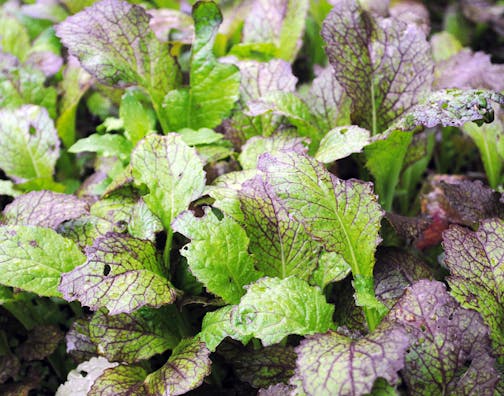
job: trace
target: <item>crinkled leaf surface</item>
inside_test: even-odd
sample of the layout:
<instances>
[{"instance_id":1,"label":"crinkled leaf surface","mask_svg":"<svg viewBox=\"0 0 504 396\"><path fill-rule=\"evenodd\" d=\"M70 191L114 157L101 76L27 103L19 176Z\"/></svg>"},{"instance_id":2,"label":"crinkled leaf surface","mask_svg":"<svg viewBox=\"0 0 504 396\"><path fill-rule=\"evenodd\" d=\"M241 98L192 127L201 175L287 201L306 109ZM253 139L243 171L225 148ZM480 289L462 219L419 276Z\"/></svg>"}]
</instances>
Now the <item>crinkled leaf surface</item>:
<instances>
[{"instance_id":1,"label":"crinkled leaf surface","mask_svg":"<svg viewBox=\"0 0 504 396\"><path fill-rule=\"evenodd\" d=\"M164 275L155 247L151 242L137 239L124 234L108 233L103 237L96 239L92 247L86 249L87 261L82 265L63 275L59 289L67 301L79 300L83 305L95 310L101 307L106 307L112 315L120 313L129 313L145 305L156 307L174 302L177 293L174 288Z\"/></svg>"},{"instance_id":2,"label":"crinkled leaf surface","mask_svg":"<svg viewBox=\"0 0 504 396\"><path fill-rule=\"evenodd\" d=\"M412 285L392 309L386 319L401 325L407 332L410 338L410 344L406 356L403 375L410 393L414 395L455 394L492 394L498 378L494 367L494 360L490 355L488 329L477 312L464 309L448 294L444 285L436 281L421 280Z\"/></svg>"},{"instance_id":3,"label":"crinkled leaf surface","mask_svg":"<svg viewBox=\"0 0 504 396\"><path fill-rule=\"evenodd\" d=\"M267 276L283 278L294 275L302 279L307 280L316 267L320 251L320 245L313 241L309 234L305 230L303 224L291 217L269 184L260 174L244 183L239 193L239 197L244 218L244 227L250 239L250 250L256 261L256 267Z\"/></svg>"},{"instance_id":4,"label":"crinkled leaf surface","mask_svg":"<svg viewBox=\"0 0 504 396\"><path fill-rule=\"evenodd\" d=\"M166 136L150 135L140 142L132 153L131 161L133 176L136 184L145 184L149 189L149 194L142 197L150 210L160 218L165 228L169 229L171 223L175 217L189 206L190 202L197 198L202 194L205 184L205 176L202 163L194 149L187 146L178 134L170 134Z\"/></svg>"},{"instance_id":5,"label":"crinkled leaf surface","mask_svg":"<svg viewBox=\"0 0 504 396\"><path fill-rule=\"evenodd\" d=\"M195 129L206 127L213 128L221 123L222 119L228 115L239 97L240 75L238 68L234 65L219 63L213 54L212 49L218 29L222 21L222 16L216 4L212 2L198 2L193 9L193 17L195 25L195 39L192 46L190 76L190 87L171 91L166 96L163 103L164 109L170 130L177 131L185 127Z\"/></svg>"},{"instance_id":6,"label":"crinkled leaf surface","mask_svg":"<svg viewBox=\"0 0 504 396\"><path fill-rule=\"evenodd\" d=\"M311 284L316 285L323 289L330 283L336 282L342 280L350 273L351 269L347 262L343 258L340 254L333 252L322 251L319 256L316 270L311 274L310 281Z\"/></svg>"},{"instance_id":7,"label":"crinkled leaf surface","mask_svg":"<svg viewBox=\"0 0 504 396\"><path fill-rule=\"evenodd\" d=\"M226 216L220 221L210 209L206 209L203 217L197 218L189 211L183 212L173 223L173 229L189 238L192 241L181 250L181 254L187 259L190 270L196 277L211 292L221 297L228 303L234 304L239 302L241 297L245 292L244 286L258 279L262 275L254 269L253 258L248 252L249 239L243 229L231 218Z\"/></svg>"},{"instance_id":8,"label":"crinkled leaf surface","mask_svg":"<svg viewBox=\"0 0 504 396\"><path fill-rule=\"evenodd\" d=\"M205 377L210 374L211 368L210 351L206 348L205 344L196 339L184 339L180 343L174 350L167 363L158 370L151 374L149 374L145 380L145 387L151 393L162 395L181 395L201 385Z\"/></svg>"},{"instance_id":9,"label":"crinkled leaf surface","mask_svg":"<svg viewBox=\"0 0 504 396\"><path fill-rule=\"evenodd\" d=\"M366 305L372 302L377 303L372 297L373 283L372 275L374 263L374 254L376 247L381 240L378 234L383 213L372 190L373 185L355 180L343 181L330 174L321 163L309 157L293 153L278 153L275 157L264 153L260 158L258 168L266 173L267 179L289 213L304 224L307 232L324 245L328 250L338 252L350 266L357 286L363 289L356 288L357 296L362 293L362 298L366 297ZM375 308L381 309L378 304Z\"/></svg>"},{"instance_id":10,"label":"crinkled leaf surface","mask_svg":"<svg viewBox=\"0 0 504 396\"><path fill-rule=\"evenodd\" d=\"M306 14L308 10L309 2L305 0L260 0L255 2L245 21L243 35L243 41L246 43L273 43L276 47L275 55L279 58L292 62L301 45L301 37L304 31Z\"/></svg>"},{"instance_id":11,"label":"crinkled leaf surface","mask_svg":"<svg viewBox=\"0 0 504 396\"><path fill-rule=\"evenodd\" d=\"M244 144L238 159L243 169L253 169L257 167L257 162L260 155L267 152L272 154L278 151L293 151L302 154L307 152L307 140L287 133L281 133L270 137L260 137L262 136L253 137Z\"/></svg>"},{"instance_id":12,"label":"crinkled leaf surface","mask_svg":"<svg viewBox=\"0 0 504 396\"><path fill-rule=\"evenodd\" d=\"M176 346L181 339L173 327L173 323L169 323L169 312L165 310L160 311L147 308L143 308L130 314L107 315L106 311L100 310L95 313L89 325L90 333L90 338L97 346L98 352L111 361L125 362L129 364L152 357Z\"/></svg>"},{"instance_id":13,"label":"crinkled leaf surface","mask_svg":"<svg viewBox=\"0 0 504 396\"><path fill-rule=\"evenodd\" d=\"M79 264L85 261L85 257L74 242L59 235L52 229L28 226L1 226L0 231L0 271L2 275L0 282L5 285L14 287L35 293L44 296L61 296L58 287L61 275L66 272L70 271Z\"/></svg>"},{"instance_id":14,"label":"crinkled leaf surface","mask_svg":"<svg viewBox=\"0 0 504 396\"><path fill-rule=\"evenodd\" d=\"M417 105L412 108L393 124L393 127L403 130L412 130L418 126L424 126L428 128L434 127L438 125L445 126L461 126L470 121L490 123L494 118L494 112L491 103L492 101L502 105L504 102L504 96L496 92L481 90L472 90L446 89L432 92L427 98Z\"/></svg>"},{"instance_id":15,"label":"crinkled leaf surface","mask_svg":"<svg viewBox=\"0 0 504 396\"><path fill-rule=\"evenodd\" d=\"M279 342L285 337L290 334L307 335L326 331L333 326L332 317L334 307L326 302L324 297L318 289L310 286L304 281L292 276L284 279L265 277L247 287L247 293L241 300L233 315L234 325L244 334L249 334L261 339L263 345L268 346Z\"/></svg>"},{"instance_id":16,"label":"crinkled leaf surface","mask_svg":"<svg viewBox=\"0 0 504 396\"><path fill-rule=\"evenodd\" d=\"M85 69L101 81L107 84L120 87L139 85L145 88L150 94L155 104L160 104L163 97L169 90L174 88L179 78L179 71L174 60L170 55L168 47L159 41L149 27L149 16L142 7L118 0L104 0L68 18L63 22L56 26L56 33L71 54L77 57Z\"/></svg>"},{"instance_id":17,"label":"crinkled leaf surface","mask_svg":"<svg viewBox=\"0 0 504 396\"><path fill-rule=\"evenodd\" d=\"M257 349L238 347L221 350L220 353L223 354L227 362L231 364L236 374L241 380L249 383L256 388L267 387L274 384L281 383L288 383L289 379L294 374L296 355L292 346L274 345Z\"/></svg>"},{"instance_id":18,"label":"crinkled leaf surface","mask_svg":"<svg viewBox=\"0 0 504 396\"><path fill-rule=\"evenodd\" d=\"M30 105L26 105L13 110L0 110L0 145L2 149L2 155L0 159L0 167L7 176L24 179L43 178L52 178L56 161L59 156L59 142L57 133L53 123L45 109L41 107Z\"/></svg>"},{"instance_id":19,"label":"crinkled leaf surface","mask_svg":"<svg viewBox=\"0 0 504 396\"><path fill-rule=\"evenodd\" d=\"M262 62L247 60L237 62L241 75L240 94L241 98L245 103L251 100L255 100L260 98L269 92L275 91L290 92L294 92L295 90L297 79L292 73L291 65L286 61L278 59L274 59L268 62Z\"/></svg>"},{"instance_id":20,"label":"crinkled leaf surface","mask_svg":"<svg viewBox=\"0 0 504 396\"><path fill-rule=\"evenodd\" d=\"M368 130L355 126L350 126L346 127L339 127L332 129L323 137L321 141L315 157L318 160L325 163L329 163L339 159L344 158L354 153L361 152L363 148L370 143L370 133Z\"/></svg>"},{"instance_id":21,"label":"crinkled leaf surface","mask_svg":"<svg viewBox=\"0 0 504 396\"><path fill-rule=\"evenodd\" d=\"M56 396L87 396L95 380L102 375L105 370L112 367L118 366L118 363L111 363L102 357L94 357L87 361L82 363L69 373L66 382L59 387L56 393Z\"/></svg>"},{"instance_id":22,"label":"crinkled leaf surface","mask_svg":"<svg viewBox=\"0 0 504 396\"><path fill-rule=\"evenodd\" d=\"M152 211L147 206L143 200L139 200L135 205L131 214L131 218L128 224L128 232L133 236L137 238L149 240L155 242L156 233L157 233L163 230L163 226L158 217L154 215Z\"/></svg>"},{"instance_id":23,"label":"crinkled leaf surface","mask_svg":"<svg viewBox=\"0 0 504 396\"><path fill-rule=\"evenodd\" d=\"M3 212L2 223L6 225L30 225L56 229L62 222L80 217L88 213L89 207L86 202L72 195L62 194L49 191L34 191L17 197L12 203L6 206Z\"/></svg>"},{"instance_id":24,"label":"crinkled leaf surface","mask_svg":"<svg viewBox=\"0 0 504 396\"><path fill-rule=\"evenodd\" d=\"M83 250L88 246L92 246L95 240L101 237L105 237L106 233L115 232L117 233L125 231L123 224L117 224L99 217L86 215L63 223L58 226L57 232L63 236L72 240Z\"/></svg>"},{"instance_id":25,"label":"crinkled leaf surface","mask_svg":"<svg viewBox=\"0 0 504 396\"><path fill-rule=\"evenodd\" d=\"M374 134L384 132L389 125L406 111L413 107L422 96L429 91L432 80L432 70L433 64L430 54L430 47L422 31L415 25L409 25L395 18L382 19L364 10L356 0L339 0L334 2L335 6L324 22L321 35L327 43L326 52L335 73L335 77L345 90L352 102L352 111L351 118L353 123L369 130Z\"/></svg>"},{"instance_id":26,"label":"crinkled leaf surface","mask_svg":"<svg viewBox=\"0 0 504 396\"><path fill-rule=\"evenodd\" d=\"M128 366L120 365L106 369L93 383L87 396L146 396L146 391L143 382L147 375L146 371L142 368L137 366Z\"/></svg>"},{"instance_id":27,"label":"crinkled leaf surface","mask_svg":"<svg viewBox=\"0 0 504 396\"><path fill-rule=\"evenodd\" d=\"M338 395L362 395L371 392L374 383L379 377L385 379L390 383L395 384L399 380L398 371L404 367L404 358L409 342L406 332L402 328L385 324L366 337L355 340L335 332L330 332L307 337L296 349L298 356L296 364L297 368L297 375L301 377L304 391L309 395L325 396Z\"/></svg>"},{"instance_id":28,"label":"crinkled leaf surface","mask_svg":"<svg viewBox=\"0 0 504 396\"><path fill-rule=\"evenodd\" d=\"M463 307L479 312L490 329L490 333L498 359L504 360L504 311L502 307L504 296L504 222L500 219L489 219L481 222L479 229L475 232L461 226L453 226L443 233L443 244L445 251L445 263L449 270L451 275L448 279L452 294Z\"/></svg>"}]
</instances>

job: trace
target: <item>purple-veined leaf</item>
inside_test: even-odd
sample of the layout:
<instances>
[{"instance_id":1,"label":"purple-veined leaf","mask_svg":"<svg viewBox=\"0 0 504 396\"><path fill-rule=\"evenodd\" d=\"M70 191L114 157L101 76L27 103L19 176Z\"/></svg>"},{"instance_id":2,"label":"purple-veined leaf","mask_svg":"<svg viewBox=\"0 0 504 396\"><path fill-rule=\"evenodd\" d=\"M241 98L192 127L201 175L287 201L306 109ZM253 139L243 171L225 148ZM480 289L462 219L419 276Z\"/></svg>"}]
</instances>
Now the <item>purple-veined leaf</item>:
<instances>
[{"instance_id":1,"label":"purple-veined leaf","mask_svg":"<svg viewBox=\"0 0 504 396\"><path fill-rule=\"evenodd\" d=\"M371 392L374 382L379 378L383 378L393 385L399 381L398 373L404 366L404 358L409 341L405 331L397 326L386 324L376 329L373 333L363 338L355 340L335 332L330 332L307 337L296 349L298 356L296 364L297 368L297 376L301 378L303 388L307 395L327 396L334 395L363 395Z\"/></svg>"},{"instance_id":2,"label":"purple-veined leaf","mask_svg":"<svg viewBox=\"0 0 504 396\"><path fill-rule=\"evenodd\" d=\"M445 250L445 263L451 274L447 279L451 289L451 293L463 307L479 312L490 329L490 335L493 342L494 350L499 360L504 362L504 312L502 308L502 303L504 296L504 221L496 218L482 221L477 232L458 226L453 226L443 233L443 246Z\"/></svg>"},{"instance_id":3,"label":"purple-veined leaf","mask_svg":"<svg viewBox=\"0 0 504 396\"><path fill-rule=\"evenodd\" d=\"M73 322L70 329L65 335L66 347L67 353L72 356L73 359L80 363L98 355L97 346L92 341L90 337L90 331L89 327L90 319L85 317L85 318L78 319Z\"/></svg>"},{"instance_id":4,"label":"purple-veined leaf","mask_svg":"<svg viewBox=\"0 0 504 396\"><path fill-rule=\"evenodd\" d=\"M258 279L262 275L254 268L252 256L248 252L249 238L239 224L231 218L226 216L221 220L207 207L204 217L197 218L189 211L184 212L176 218L172 224L173 230L186 236L192 241L181 249L181 254L187 259L190 270L197 279L204 284L207 290L223 298L227 303L234 304L240 301L241 296L245 294L244 286Z\"/></svg>"},{"instance_id":5,"label":"purple-veined leaf","mask_svg":"<svg viewBox=\"0 0 504 396\"><path fill-rule=\"evenodd\" d=\"M84 251L87 246L92 246L95 240L101 237L105 237L106 234L112 232L120 233L125 231L125 224L115 224L107 220L94 216L88 216L86 215L60 224L56 230L59 234L73 241Z\"/></svg>"},{"instance_id":6,"label":"purple-veined leaf","mask_svg":"<svg viewBox=\"0 0 504 396\"><path fill-rule=\"evenodd\" d=\"M136 366L131 366L119 365L114 367L108 368L95 380L86 396L145 396L147 393L145 388L143 382L147 375L146 371L142 367Z\"/></svg>"},{"instance_id":7,"label":"purple-veined leaf","mask_svg":"<svg viewBox=\"0 0 504 396\"><path fill-rule=\"evenodd\" d=\"M87 261L82 265L63 275L59 288L67 301L79 300L83 305L95 310L101 307L106 307L110 314L129 313L145 305L155 307L171 303L175 300L176 292L174 288L164 275L155 247L151 242L137 239L124 234L109 233L102 237L96 239L92 247L86 248Z\"/></svg>"},{"instance_id":8,"label":"purple-veined leaf","mask_svg":"<svg viewBox=\"0 0 504 396\"><path fill-rule=\"evenodd\" d=\"M210 374L211 368L210 352L206 347L204 343L195 338L193 339L183 339L174 350L167 363L158 370L148 375L145 380L145 387L150 394L163 395L180 395L185 393L200 386L206 376Z\"/></svg>"},{"instance_id":9,"label":"purple-veined leaf","mask_svg":"<svg viewBox=\"0 0 504 396\"><path fill-rule=\"evenodd\" d=\"M415 105L421 97L428 92L432 81L432 62L429 45L422 31L414 25L409 25L395 18L384 19L373 15L363 9L356 0L339 0L334 2L335 6L324 22L321 35L327 43L326 50L330 62L334 70L337 81L341 84L352 101L351 118L353 123L371 131L373 135L385 131L392 122Z\"/></svg>"},{"instance_id":10,"label":"purple-veined leaf","mask_svg":"<svg viewBox=\"0 0 504 396\"><path fill-rule=\"evenodd\" d=\"M26 225L37 226L56 229L62 222L80 217L89 213L89 205L84 201L72 195L62 194L49 191L34 191L17 197L12 203L6 206L2 214L2 223L6 225Z\"/></svg>"},{"instance_id":11,"label":"purple-veined leaf","mask_svg":"<svg viewBox=\"0 0 504 396\"><path fill-rule=\"evenodd\" d=\"M467 395L471 394L492 395L498 377L494 367L495 359L490 356L490 341L488 335L488 329L477 312L464 309L447 292L444 284L436 281L421 280L411 286L388 314L387 320L402 326L406 331L410 339L410 345L406 354L405 367L402 373L411 395L456 394Z\"/></svg>"}]
</instances>

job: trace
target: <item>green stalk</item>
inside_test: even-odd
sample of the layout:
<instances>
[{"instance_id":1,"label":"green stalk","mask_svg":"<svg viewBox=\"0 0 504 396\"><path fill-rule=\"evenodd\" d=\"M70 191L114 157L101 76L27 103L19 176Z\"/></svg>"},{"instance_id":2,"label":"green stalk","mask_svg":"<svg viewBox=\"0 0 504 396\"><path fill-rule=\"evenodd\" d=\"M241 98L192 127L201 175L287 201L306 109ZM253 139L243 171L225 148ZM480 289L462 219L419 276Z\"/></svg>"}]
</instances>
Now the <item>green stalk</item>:
<instances>
[{"instance_id":1,"label":"green stalk","mask_svg":"<svg viewBox=\"0 0 504 396\"><path fill-rule=\"evenodd\" d=\"M173 232L171 228L171 227L167 229L167 233L165 245L163 253L163 262L166 273L167 274L169 274L170 268L170 257L172 242L173 236Z\"/></svg>"}]
</instances>

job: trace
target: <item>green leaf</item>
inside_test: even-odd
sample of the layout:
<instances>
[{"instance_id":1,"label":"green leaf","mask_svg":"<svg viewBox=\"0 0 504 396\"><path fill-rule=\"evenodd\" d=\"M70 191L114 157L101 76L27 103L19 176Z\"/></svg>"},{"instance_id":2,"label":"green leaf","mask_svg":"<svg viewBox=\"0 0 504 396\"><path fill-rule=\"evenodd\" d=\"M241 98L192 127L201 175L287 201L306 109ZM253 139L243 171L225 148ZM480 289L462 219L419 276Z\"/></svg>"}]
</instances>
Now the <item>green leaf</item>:
<instances>
[{"instance_id":1,"label":"green leaf","mask_svg":"<svg viewBox=\"0 0 504 396\"><path fill-rule=\"evenodd\" d=\"M474 232L469 229L458 226L453 226L443 233L443 246L445 250L445 263L449 270L451 275L448 279L452 294L463 307L479 312L490 329L490 333L496 355L504 363L504 312L501 307L504 294L504 221L496 218L481 221L478 231Z\"/></svg>"},{"instance_id":2,"label":"green leaf","mask_svg":"<svg viewBox=\"0 0 504 396\"><path fill-rule=\"evenodd\" d=\"M44 108L27 104L15 110L0 110L0 144L3 150L0 159L0 167L8 176L25 179L40 178L52 178L56 161L59 156L59 140L52 121Z\"/></svg>"},{"instance_id":3,"label":"green leaf","mask_svg":"<svg viewBox=\"0 0 504 396\"><path fill-rule=\"evenodd\" d=\"M226 216L220 221L209 208L205 210L205 216L198 218L188 211L181 214L173 223L173 229L190 239L191 243L181 249L181 254L187 259L190 270L196 277L211 292L223 298L227 303L234 304L239 302L241 297L245 292L244 287L257 279L262 275L254 269L253 258L248 252L249 239L243 229L231 218Z\"/></svg>"},{"instance_id":4,"label":"green leaf","mask_svg":"<svg viewBox=\"0 0 504 396\"><path fill-rule=\"evenodd\" d=\"M207 145L221 141L225 136L211 129L207 128L201 128L197 130L193 130L188 128L184 128L178 132L182 137L183 141L190 146Z\"/></svg>"},{"instance_id":5,"label":"green leaf","mask_svg":"<svg viewBox=\"0 0 504 396\"><path fill-rule=\"evenodd\" d=\"M13 197L17 197L22 194L22 192L15 189L15 186L13 182L9 180L0 180L0 195L4 195Z\"/></svg>"},{"instance_id":6,"label":"green leaf","mask_svg":"<svg viewBox=\"0 0 504 396\"><path fill-rule=\"evenodd\" d=\"M61 293L57 290L61 275L66 272L70 271L79 264L85 261L85 257L73 242L59 235L51 229L27 226L1 226L0 231L0 271L2 275L0 279L1 284L29 291L42 296L55 296L60 297Z\"/></svg>"},{"instance_id":7,"label":"green leaf","mask_svg":"<svg viewBox=\"0 0 504 396\"><path fill-rule=\"evenodd\" d=\"M447 89L433 92L424 100L419 104L413 107L392 125L391 127L408 131L413 129L418 126L423 126L430 128L440 125L443 126L455 126L459 127L470 121L473 121L479 124L490 123L494 120L494 111L491 104L492 101L502 105L504 104L504 96L496 92L484 90L475 90Z\"/></svg>"},{"instance_id":8,"label":"green leaf","mask_svg":"<svg viewBox=\"0 0 504 396\"><path fill-rule=\"evenodd\" d=\"M164 276L155 247L151 242L141 240L122 234L108 233L103 237L96 239L92 247L86 249L87 261L82 265L63 275L59 289L67 301L78 300L84 305L96 310L101 307L106 307L111 315L122 313L130 313L143 306L159 307L174 302L176 295L176 291L169 281Z\"/></svg>"},{"instance_id":9,"label":"green leaf","mask_svg":"<svg viewBox=\"0 0 504 396\"><path fill-rule=\"evenodd\" d=\"M116 157L124 162L130 159L131 151L133 147L130 141L126 140L123 136L119 135L105 134L106 135L94 134L79 140L67 150L72 153L89 152L94 152L103 157Z\"/></svg>"},{"instance_id":10,"label":"green leaf","mask_svg":"<svg viewBox=\"0 0 504 396\"><path fill-rule=\"evenodd\" d=\"M330 174L321 163L307 156L287 152L274 155L264 154L260 158L258 168L266 173L266 178L284 205L288 212L305 225L306 231L325 246L327 250L339 253L350 266L354 277L361 277L363 286L372 283L375 250L381 239L378 234L383 213L372 190L372 185L356 180L341 180ZM371 328L377 325L379 313L372 310L365 315Z\"/></svg>"},{"instance_id":11,"label":"green leaf","mask_svg":"<svg viewBox=\"0 0 504 396\"><path fill-rule=\"evenodd\" d=\"M305 335L325 332L333 326L332 319L334 307L326 302L324 297L319 290L310 286L304 281L295 277L290 277L283 279L265 277L248 286L246 295L242 298L233 317L235 327L243 334L251 335L260 339L265 347L279 342L285 337L291 334Z\"/></svg>"},{"instance_id":12,"label":"green leaf","mask_svg":"<svg viewBox=\"0 0 504 396\"><path fill-rule=\"evenodd\" d=\"M423 32L417 26L392 18L384 19L374 15L363 9L357 0L341 0L336 2L335 6L324 22L321 34L327 44L326 50L330 63L334 69L336 78L352 101L351 112L352 123L371 131L373 135L384 132L394 120L410 109L431 89L433 64L428 43Z\"/></svg>"},{"instance_id":13,"label":"green leaf","mask_svg":"<svg viewBox=\"0 0 504 396\"><path fill-rule=\"evenodd\" d=\"M370 133L368 130L354 126L345 126L343 127L338 127L331 130L323 137L321 141L315 157L318 160L325 163L329 163L339 159L344 158L354 153L358 153L362 151L362 149L370 143Z\"/></svg>"},{"instance_id":14,"label":"green leaf","mask_svg":"<svg viewBox=\"0 0 504 396\"><path fill-rule=\"evenodd\" d=\"M80 362L91 359L94 356L98 356L98 351L96 345L91 341L89 325L91 320L87 318L81 318L74 321L71 326L65 337L67 353L78 362Z\"/></svg>"},{"instance_id":15,"label":"green leaf","mask_svg":"<svg viewBox=\"0 0 504 396\"><path fill-rule=\"evenodd\" d=\"M138 85L146 89L152 99L154 106L160 109L164 95L178 84L180 73L175 61L169 52L169 48L157 39L149 26L149 17L147 13L142 7L118 0L104 0L91 6L68 18L63 22L56 26L56 34L68 49L71 55L76 56L87 71L103 83L114 86L123 87Z\"/></svg>"},{"instance_id":16,"label":"green leaf","mask_svg":"<svg viewBox=\"0 0 504 396\"><path fill-rule=\"evenodd\" d=\"M323 290L328 284L342 280L350 273L351 269L347 262L343 258L341 255L335 252L321 252L316 269L311 275L310 284L317 285Z\"/></svg>"},{"instance_id":17,"label":"green leaf","mask_svg":"<svg viewBox=\"0 0 504 396\"><path fill-rule=\"evenodd\" d=\"M91 246L96 239L100 237L104 237L108 232L124 232L124 228L107 220L94 216L83 216L76 219L70 220L63 223L57 228L57 232L63 236L72 240L83 250L84 250L86 246Z\"/></svg>"},{"instance_id":18,"label":"green leaf","mask_svg":"<svg viewBox=\"0 0 504 396\"><path fill-rule=\"evenodd\" d=\"M278 198L271 187L260 175L244 183L239 191L239 197L244 218L243 225L250 239L250 250L256 261L256 266L265 276L284 278L294 275L301 279L307 280L316 267L320 251L320 245L314 242L310 236L304 229L303 224L291 217Z\"/></svg>"},{"instance_id":19,"label":"green leaf","mask_svg":"<svg viewBox=\"0 0 504 396\"><path fill-rule=\"evenodd\" d=\"M143 200L139 200L135 205L131 214L131 217L128 223L128 232L134 237L140 239L150 240L151 242L155 242L156 236L157 233L163 231L163 226L159 218L152 213Z\"/></svg>"},{"instance_id":20,"label":"green leaf","mask_svg":"<svg viewBox=\"0 0 504 396\"><path fill-rule=\"evenodd\" d=\"M485 169L489 184L492 188L496 189L501 180L504 164L504 123L499 117L495 121L490 124L485 124L478 126L474 123L467 123L462 126L462 131L471 137L480 151L480 155ZM500 142L501 147L498 146Z\"/></svg>"},{"instance_id":21,"label":"green leaf","mask_svg":"<svg viewBox=\"0 0 504 396\"><path fill-rule=\"evenodd\" d=\"M272 2L267 0L258 0L253 6L245 21L243 32L243 39L244 43L273 43L276 47L275 56L290 62L294 61L297 53L301 45L301 40L305 25L305 20L309 5L308 0L284 0Z\"/></svg>"},{"instance_id":22,"label":"green leaf","mask_svg":"<svg viewBox=\"0 0 504 396\"><path fill-rule=\"evenodd\" d=\"M125 135L131 143L133 147L150 132L155 129L156 123L156 118L151 109L146 108L135 94L133 91L128 91L122 96L119 114L124 123Z\"/></svg>"},{"instance_id":23,"label":"green leaf","mask_svg":"<svg viewBox=\"0 0 504 396\"><path fill-rule=\"evenodd\" d=\"M86 396L146 396L146 391L143 382L147 375L147 373L142 367L119 365L107 369L95 380Z\"/></svg>"},{"instance_id":24,"label":"green leaf","mask_svg":"<svg viewBox=\"0 0 504 396\"><path fill-rule=\"evenodd\" d=\"M5 10L1 10L0 15L0 46L4 52L10 53L18 58L22 61L25 61L30 47L30 38L26 29L14 15Z\"/></svg>"},{"instance_id":25,"label":"green leaf","mask_svg":"<svg viewBox=\"0 0 504 396\"><path fill-rule=\"evenodd\" d=\"M197 129L202 128L213 128L220 124L223 118L228 116L239 96L240 76L238 68L234 65L218 63L212 51L218 29L222 21L222 16L216 4L212 2L198 2L193 9L193 17L195 25L195 39L192 46L190 73L189 75L190 87L171 91L166 95L163 104L169 130L177 131L183 128Z\"/></svg>"},{"instance_id":26,"label":"green leaf","mask_svg":"<svg viewBox=\"0 0 504 396\"><path fill-rule=\"evenodd\" d=\"M296 372L301 378L304 391L310 395L324 396L337 395L363 395L371 392L374 382L379 378L383 378L394 385L399 379L398 373L404 366L404 357L409 344L409 340L404 329L387 324L381 326L368 336L355 340L335 332L329 332L308 337L295 349L298 355Z\"/></svg>"},{"instance_id":27,"label":"green leaf","mask_svg":"<svg viewBox=\"0 0 504 396\"><path fill-rule=\"evenodd\" d=\"M14 295L11 288L1 285L0 286L0 305L1 305L14 299Z\"/></svg>"},{"instance_id":28,"label":"green leaf","mask_svg":"<svg viewBox=\"0 0 504 396\"><path fill-rule=\"evenodd\" d=\"M173 351L167 363L158 370L153 373L149 374L145 380L145 386L148 392L159 395L180 395L198 387L203 381L206 376L210 374L211 368L211 361L209 357L210 352L202 342L196 339L184 339L180 343Z\"/></svg>"},{"instance_id":29,"label":"green leaf","mask_svg":"<svg viewBox=\"0 0 504 396\"><path fill-rule=\"evenodd\" d=\"M398 183L405 157L413 136L413 132L405 132L397 130L394 130L380 135L375 138L373 142L364 148L365 155L367 160L366 166L371 172L374 177L376 189L380 199L380 202L385 210L391 211L396 187Z\"/></svg>"},{"instance_id":30,"label":"green leaf","mask_svg":"<svg viewBox=\"0 0 504 396\"><path fill-rule=\"evenodd\" d=\"M131 162L133 177L137 185L145 184L150 191L143 198L150 210L160 218L165 228L170 230L170 224L177 215L188 207L191 202L202 194L205 184L205 176L202 163L194 149L187 146L178 134L170 134L166 136L150 135L140 142L132 153Z\"/></svg>"},{"instance_id":31,"label":"green leaf","mask_svg":"<svg viewBox=\"0 0 504 396\"><path fill-rule=\"evenodd\" d=\"M2 223L6 225L29 225L56 229L61 223L87 214L89 210L88 203L72 195L56 193L49 191L37 191L24 194L16 198L13 202L6 206L3 212Z\"/></svg>"},{"instance_id":32,"label":"green leaf","mask_svg":"<svg viewBox=\"0 0 504 396\"><path fill-rule=\"evenodd\" d=\"M180 337L169 318L170 311L164 310L156 310L143 308L133 313L127 314L108 315L102 309L95 313L89 325L90 333L90 339L98 346L98 351L109 360L124 362L129 364L144 360L173 348L179 343ZM178 309L174 306L172 310Z\"/></svg>"},{"instance_id":33,"label":"green leaf","mask_svg":"<svg viewBox=\"0 0 504 396\"><path fill-rule=\"evenodd\" d=\"M257 167L257 162L260 155L266 152L274 154L277 151L284 151L282 150L293 151L302 154L307 152L306 144L309 142L307 140L288 133L280 133L270 137L261 137L259 136L249 139L246 144L242 146L242 150L238 159L243 169L253 169Z\"/></svg>"}]
</instances>

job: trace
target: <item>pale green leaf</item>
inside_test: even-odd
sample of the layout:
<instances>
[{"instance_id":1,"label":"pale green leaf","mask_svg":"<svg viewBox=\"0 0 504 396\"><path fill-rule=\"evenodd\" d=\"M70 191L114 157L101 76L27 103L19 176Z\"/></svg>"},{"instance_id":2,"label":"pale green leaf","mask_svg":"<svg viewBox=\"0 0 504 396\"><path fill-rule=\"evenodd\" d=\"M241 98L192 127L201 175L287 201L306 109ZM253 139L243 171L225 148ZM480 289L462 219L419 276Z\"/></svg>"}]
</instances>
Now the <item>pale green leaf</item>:
<instances>
[{"instance_id":1,"label":"pale green leaf","mask_svg":"<svg viewBox=\"0 0 504 396\"><path fill-rule=\"evenodd\" d=\"M339 159L344 158L354 153L358 153L362 151L362 149L370 143L370 133L368 130L354 126L345 126L343 127L338 127L331 130L323 137L321 141L315 157L318 160L325 163L329 163Z\"/></svg>"}]
</instances>

